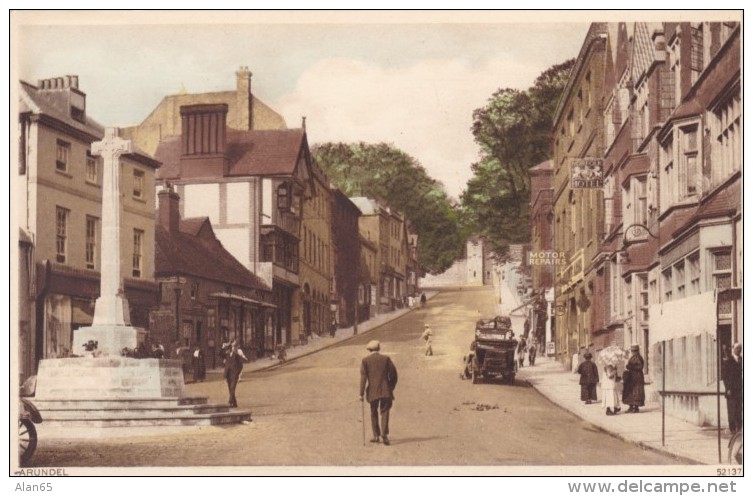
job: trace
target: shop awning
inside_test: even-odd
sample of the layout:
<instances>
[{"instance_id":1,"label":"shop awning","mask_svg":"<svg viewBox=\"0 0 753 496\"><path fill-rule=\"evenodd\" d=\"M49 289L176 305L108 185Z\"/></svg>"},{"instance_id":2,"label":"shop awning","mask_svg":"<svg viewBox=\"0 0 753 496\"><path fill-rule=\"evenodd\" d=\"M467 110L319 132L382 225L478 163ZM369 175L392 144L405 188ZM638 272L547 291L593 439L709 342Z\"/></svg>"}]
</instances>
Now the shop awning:
<instances>
[{"instance_id":1,"label":"shop awning","mask_svg":"<svg viewBox=\"0 0 753 496\"><path fill-rule=\"evenodd\" d=\"M270 308L276 308L276 305L269 303L249 298L246 297L225 292L216 292L209 295L210 298L224 299L228 299L232 301L236 301Z\"/></svg>"}]
</instances>

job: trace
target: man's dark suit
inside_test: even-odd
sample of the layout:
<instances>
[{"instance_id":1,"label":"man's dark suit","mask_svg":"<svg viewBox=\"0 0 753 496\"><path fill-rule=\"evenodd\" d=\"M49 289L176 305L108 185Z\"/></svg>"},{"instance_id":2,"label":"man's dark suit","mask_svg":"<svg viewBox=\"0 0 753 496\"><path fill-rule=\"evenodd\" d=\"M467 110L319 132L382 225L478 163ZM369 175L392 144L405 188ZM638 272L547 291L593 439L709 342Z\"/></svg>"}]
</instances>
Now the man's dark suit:
<instances>
[{"instance_id":1,"label":"man's dark suit","mask_svg":"<svg viewBox=\"0 0 753 496\"><path fill-rule=\"evenodd\" d=\"M393 392L398 380L397 370L390 358L377 352L373 352L362 360L361 372L360 395L363 399L365 393L366 399L370 404L373 436L377 440L380 436L380 429L379 414L381 414L381 436L385 438L389 435L389 414L394 396Z\"/></svg>"},{"instance_id":2,"label":"man's dark suit","mask_svg":"<svg viewBox=\"0 0 753 496\"><path fill-rule=\"evenodd\" d=\"M727 401L728 416L729 428L732 433L742 430L743 418L743 360L740 356L737 361L731 356L723 360L722 367L722 377L725 387L725 394Z\"/></svg>"}]
</instances>

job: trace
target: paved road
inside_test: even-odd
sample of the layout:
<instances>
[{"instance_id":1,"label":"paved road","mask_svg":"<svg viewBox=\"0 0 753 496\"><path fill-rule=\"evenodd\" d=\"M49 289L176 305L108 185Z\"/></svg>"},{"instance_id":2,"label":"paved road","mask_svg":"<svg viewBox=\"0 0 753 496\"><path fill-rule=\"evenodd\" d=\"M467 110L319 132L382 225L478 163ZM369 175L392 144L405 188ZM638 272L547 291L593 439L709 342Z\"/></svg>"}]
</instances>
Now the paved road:
<instances>
[{"instance_id":1,"label":"paved road","mask_svg":"<svg viewBox=\"0 0 753 496\"><path fill-rule=\"evenodd\" d=\"M626 443L604 433L554 405L520 380L513 386L498 384L472 384L459 378L463 354L469 347L476 318L493 314L494 298L491 288L466 289L439 293L425 309L417 310L370 333L271 370L245 375L238 391L239 407L252 409L254 421L248 425L203 428L180 434L85 441L42 441L32 463L37 466L213 466L312 465L345 466L388 465L643 465L680 464L677 460ZM383 352L392 356L400 375L391 421L391 447L362 442L361 404L358 400L359 364L366 352L365 345L370 339L380 339ZM220 381L189 385L191 394L205 394L215 401L226 401L226 388ZM424 322L434 328L434 357L424 357L420 336Z\"/></svg>"}]
</instances>

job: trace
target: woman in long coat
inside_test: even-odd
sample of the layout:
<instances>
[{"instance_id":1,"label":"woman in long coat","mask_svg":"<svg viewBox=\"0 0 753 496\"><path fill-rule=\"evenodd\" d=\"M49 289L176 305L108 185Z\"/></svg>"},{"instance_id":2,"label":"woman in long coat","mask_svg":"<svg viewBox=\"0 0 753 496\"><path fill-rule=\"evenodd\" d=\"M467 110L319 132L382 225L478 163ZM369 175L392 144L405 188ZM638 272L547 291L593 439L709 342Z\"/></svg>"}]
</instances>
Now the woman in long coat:
<instances>
[{"instance_id":1,"label":"woman in long coat","mask_svg":"<svg viewBox=\"0 0 753 496\"><path fill-rule=\"evenodd\" d=\"M589 351L584 354L585 361L578 366L577 373L580 374L581 396L581 400L588 404L590 404L597 401L596 387L599 382L598 366L591 361L592 355Z\"/></svg>"},{"instance_id":2,"label":"woman in long coat","mask_svg":"<svg viewBox=\"0 0 753 496\"><path fill-rule=\"evenodd\" d=\"M638 345L631 345L631 355L626 365L626 369L623 375L623 393L622 402L630 407L626 413L639 413L639 407L644 406L645 402L644 376L643 372L644 366L644 361L640 354Z\"/></svg>"}]
</instances>

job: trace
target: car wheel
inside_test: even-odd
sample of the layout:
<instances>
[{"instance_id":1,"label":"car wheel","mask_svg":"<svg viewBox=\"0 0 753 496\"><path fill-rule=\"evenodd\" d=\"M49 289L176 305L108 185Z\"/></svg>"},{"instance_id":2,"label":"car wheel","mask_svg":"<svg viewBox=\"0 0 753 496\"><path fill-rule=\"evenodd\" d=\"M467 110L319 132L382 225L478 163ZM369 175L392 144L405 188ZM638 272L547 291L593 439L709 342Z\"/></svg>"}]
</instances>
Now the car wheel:
<instances>
[{"instance_id":1,"label":"car wheel","mask_svg":"<svg viewBox=\"0 0 753 496\"><path fill-rule=\"evenodd\" d=\"M19 452L21 463L24 464L30 460L37 446L37 432L34 423L29 419L24 418L19 420Z\"/></svg>"}]
</instances>

